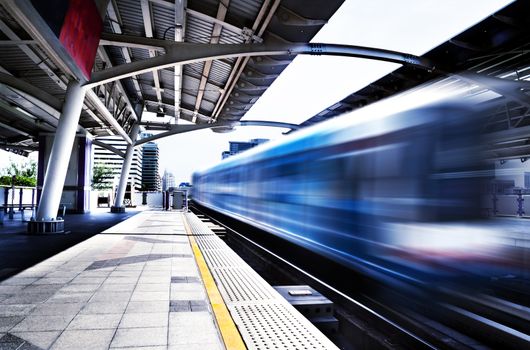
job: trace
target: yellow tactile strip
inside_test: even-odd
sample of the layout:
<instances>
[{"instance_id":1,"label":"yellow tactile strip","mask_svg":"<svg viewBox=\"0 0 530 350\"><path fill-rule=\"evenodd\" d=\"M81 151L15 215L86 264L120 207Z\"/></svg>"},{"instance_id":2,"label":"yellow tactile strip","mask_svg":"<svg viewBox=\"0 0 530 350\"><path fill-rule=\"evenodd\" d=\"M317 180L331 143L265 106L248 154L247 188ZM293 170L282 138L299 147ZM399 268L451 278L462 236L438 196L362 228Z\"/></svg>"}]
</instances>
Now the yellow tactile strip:
<instances>
[{"instance_id":1,"label":"yellow tactile strip","mask_svg":"<svg viewBox=\"0 0 530 350\"><path fill-rule=\"evenodd\" d=\"M220 331L225 345L226 349L232 350L247 349L243 340L232 318L220 293L203 256L193 236L186 217L182 215L185 228L190 240L191 246L205 286L209 300L211 305Z\"/></svg>"}]
</instances>

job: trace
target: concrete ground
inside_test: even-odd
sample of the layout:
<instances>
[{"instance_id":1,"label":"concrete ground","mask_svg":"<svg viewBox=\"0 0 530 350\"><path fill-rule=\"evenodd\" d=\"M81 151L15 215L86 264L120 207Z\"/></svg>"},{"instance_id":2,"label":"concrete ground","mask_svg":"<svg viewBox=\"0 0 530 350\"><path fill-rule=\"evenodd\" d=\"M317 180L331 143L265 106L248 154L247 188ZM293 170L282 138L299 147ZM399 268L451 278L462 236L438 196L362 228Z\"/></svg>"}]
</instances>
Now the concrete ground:
<instances>
[{"instance_id":1,"label":"concrete ground","mask_svg":"<svg viewBox=\"0 0 530 350\"><path fill-rule=\"evenodd\" d=\"M127 209L126 213L121 214L111 213L109 208L98 208L87 214L65 214L65 229L69 234L37 236L25 235L27 224L22 221L21 213L16 213L13 219L9 219L8 214L4 216L3 223L0 223L0 281L5 279L73 246L138 213L142 209ZM32 216L27 212L25 217Z\"/></svg>"},{"instance_id":2,"label":"concrete ground","mask_svg":"<svg viewBox=\"0 0 530 350\"><path fill-rule=\"evenodd\" d=\"M0 350L31 350L48 349L59 350L82 349L153 349L220 350L224 347L215 322L184 225L183 213L167 212L146 211L114 226L103 234L96 235L37 264L0 283ZM81 232L72 232L72 237L87 237L87 227L100 232L104 221L120 221L119 217L103 214L91 223L88 215L79 218L78 225L69 225ZM59 235L38 238L55 240ZM46 252L50 251L53 242L46 244ZM20 236L30 240L34 237ZM62 243L67 236L57 242Z\"/></svg>"}]
</instances>

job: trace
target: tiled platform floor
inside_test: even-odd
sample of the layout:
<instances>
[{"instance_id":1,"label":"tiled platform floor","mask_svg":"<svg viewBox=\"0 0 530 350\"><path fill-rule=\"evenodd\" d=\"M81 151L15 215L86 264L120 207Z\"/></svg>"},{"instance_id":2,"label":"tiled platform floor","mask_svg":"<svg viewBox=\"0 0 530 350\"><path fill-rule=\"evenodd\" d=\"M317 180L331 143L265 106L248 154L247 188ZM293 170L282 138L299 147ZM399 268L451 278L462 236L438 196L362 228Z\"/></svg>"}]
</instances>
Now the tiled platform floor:
<instances>
[{"instance_id":1,"label":"tiled platform floor","mask_svg":"<svg viewBox=\"0 0 530 350\"><path fill-rule=\"evenodd\" d=\"M106 349L110 348L212 350L224 348L205 291L184 226L182 213L145 211L100 234L70 248L0 283L0 349Z\"/></svg>"}]
</instances>

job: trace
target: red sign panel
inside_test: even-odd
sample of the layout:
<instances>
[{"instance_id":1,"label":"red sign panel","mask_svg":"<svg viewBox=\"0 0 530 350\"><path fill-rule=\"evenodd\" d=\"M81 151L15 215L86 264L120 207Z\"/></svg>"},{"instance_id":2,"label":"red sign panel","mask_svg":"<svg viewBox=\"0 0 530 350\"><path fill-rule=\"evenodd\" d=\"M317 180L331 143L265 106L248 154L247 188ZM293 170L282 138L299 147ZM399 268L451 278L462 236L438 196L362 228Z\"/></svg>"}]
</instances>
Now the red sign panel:
<instances>
[{"instance_id":1,"label":"red sign panel","mask_svg":"<svg viewBox=\"0 0 530 350\"><path fill-rule=\"evenodd\" d=\"M93 67L103 25L101 17L93 0L69 0L69 4L59 38L61 42L87 78L90 79L91 71Z\"/></svg>"}]
</instances>

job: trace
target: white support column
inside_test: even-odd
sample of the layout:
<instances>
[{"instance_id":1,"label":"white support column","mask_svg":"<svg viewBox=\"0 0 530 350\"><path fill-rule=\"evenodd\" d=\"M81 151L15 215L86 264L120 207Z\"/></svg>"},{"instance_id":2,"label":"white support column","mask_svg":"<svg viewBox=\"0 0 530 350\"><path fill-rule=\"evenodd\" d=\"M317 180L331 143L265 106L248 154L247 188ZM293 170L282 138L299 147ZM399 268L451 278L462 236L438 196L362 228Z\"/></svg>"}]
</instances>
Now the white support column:
<instances>
[{"instance_id":1,"label":"white support column","mask_svg":"<svg viewBox=\"0 0 530 350\"><path fill-rule=\"evenodd\" d=\"M186 14L187 0L175 0L175 42L183 42L184 40L185 26ZM182 81L183 65L177 64L174 68L174 95L175 123L177 124L180 117L180 109L182 86Z\"/></svg>"},{"instance_id":2,"label":"white support column","mask_svg":"<svg viewBox=\"0 0 530 350\"><path fill-rule=\"evenodd\" d=\"M72 80L67 87L65 99L57 129L45 175L41 197L36 216L36 220L29 223L28 228L28 232L33 233L56 232L60 232L64 231L64 226L62 220L57 221L57 213L59 206L74 141L84 100L86 90L77 80Z\"/></svg>"},{"instance_id":3,"label":"white support column","mask_svg":"<svg viewBox=\"0 0 530 350\"><path fill-rule=\"evenodd\" d=\"M129 136L133 142L132 144L128 144L127 147L122 167L120 177L120 181L118 187L114 205L111 209L111 212L119 213L125 211L123 204L129 173L132 162L134 151L134 144L137 138L139 131L140 126L138 122L134 124L134 125Z\"/></svg>"}]
</instances>

